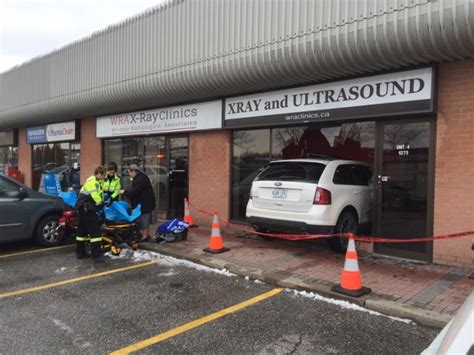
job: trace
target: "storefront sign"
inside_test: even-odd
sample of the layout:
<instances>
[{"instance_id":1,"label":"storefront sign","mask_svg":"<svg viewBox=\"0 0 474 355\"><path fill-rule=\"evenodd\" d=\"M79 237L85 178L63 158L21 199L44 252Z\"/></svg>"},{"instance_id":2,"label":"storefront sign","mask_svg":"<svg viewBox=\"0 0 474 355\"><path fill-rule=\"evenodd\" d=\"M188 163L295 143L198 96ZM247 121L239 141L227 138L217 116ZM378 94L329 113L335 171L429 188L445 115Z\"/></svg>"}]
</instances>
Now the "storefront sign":
<instances>
[{"instance_id":1,"label":"storefront sign","mask_svg":"<svg viewBox=\"0 0 474 355\"><path fill-rule=\"evenodd\" d=\"M222 101L213 101L210 102L164 108L160 109L121 114L97 118L97 138L113 137L137 135L145 135L174 132L196 131L201 130L217 129L222 127Z\"/></svg>"},{"instance_id":2,"label":"storefront sign","mask_svg":"<svg viewBox=\"0 0 474 355\"><path fill-rule=\"evenodd\" d=\"M16 135L14 130L9 130L7 131L0 131L0 146L15 146L16 144Z\"/></svg>"},{"instance_id":3,"label":"storefront sign","mask_svg":"<svg viewBox=\"0 0 474 355\"><path fill-rule=\"evenodd\" d=\"M74 121L69 121L71 122L66 122L46 125L27 128L27 143L32 144L75 140L76 138L76 125Z\"/></svg>"},{"instance_id":4,"label":"storefront sign","mask_svg":"<svg viewBox=\"0 0 474 355\"><path fill-rule=\"evenodd\" d=\"M405 71L328 83L324 84L233 98L225 100L225 127L259 126L264 125L305 123L347 119L378 117L419 113L430 113L434 112L433 95L433 67Z\"/></svg>"}]
</instances>

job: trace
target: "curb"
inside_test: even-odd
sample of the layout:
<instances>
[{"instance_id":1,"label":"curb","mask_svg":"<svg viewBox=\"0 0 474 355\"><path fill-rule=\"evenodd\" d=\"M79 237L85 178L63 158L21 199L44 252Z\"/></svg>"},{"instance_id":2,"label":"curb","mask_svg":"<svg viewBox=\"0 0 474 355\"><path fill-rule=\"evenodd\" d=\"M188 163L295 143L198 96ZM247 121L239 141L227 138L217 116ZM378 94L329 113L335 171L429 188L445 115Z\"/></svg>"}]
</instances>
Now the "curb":
<instances>
[{"instance_id":1,"label":"curb","mask_svg":"<svg viewBox=\"0 0 474 355\"><path fill-rule=\"evenodd\" d=\"M442 329L453 317L453 316L427 310L391 301L373 298L375 299L368 299L366 303L366 308L386 314L393 315L398 317L411 319L426 326Z\"/></svg>"},{"instance_id":2,"label":"curb","mask_svg":"<svg viewBox=\"0 0 474 355\"><path fill-rule=\"evenodd\" d=\"M140 249L157 252L165 255L183 259L202 265L213 268L226 269L230 272L241 276L259 280L276 286L298 290L314 292L326 297L346 301L389 316L411 319L417 323L430 327L441 329L453 318L453 316L419 308L383 299L376 295L369 295L358 298L353 298L342 294L336 293L331 290L332 285L327 285L321 282L307 281L296 277L282 271L274 272L268 272L260 269L248 267L213 258L209 256L182 251L170 250L158 245L141 245Z\"/></svg>"}]
</instances>

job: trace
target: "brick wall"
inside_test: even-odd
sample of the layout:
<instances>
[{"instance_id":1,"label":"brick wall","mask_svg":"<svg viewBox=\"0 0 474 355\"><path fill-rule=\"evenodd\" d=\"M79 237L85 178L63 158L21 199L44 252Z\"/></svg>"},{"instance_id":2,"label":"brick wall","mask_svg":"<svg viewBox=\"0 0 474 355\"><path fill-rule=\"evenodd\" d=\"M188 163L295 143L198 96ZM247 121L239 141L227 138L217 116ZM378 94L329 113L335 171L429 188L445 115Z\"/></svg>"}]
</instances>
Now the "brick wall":
<instances>
[{"instance_id":1,"label":"brick wall","mask_svg":"<svg viewBox=\"0 0 474 355\"><path fill-rule=\"evenodd\" d=\"M89 176L93 175L94 171L97 166L102 165L102 145L101 140L96 138L96 118L88 118L81 120L81 150L80 154L81 176L81 183L83 183Z\"/></svg>"},{"instance_id":2,"label":"brick wall","mask_svg":"<svg viewBox=\"0 0 474 355\"><path fill-rule=\"evenodd\" d=\"M474 231L474 60L462 61L462 62L442 64L439 69L439 80L436 153L435 174L434 231L435 235L468 231ZM474 253L471 249L471 244L474 236L463 238L434 242L434 250L433 259L435 263L474 268Z\"/></svg>"},{"instance_id":3,"label":"brick wall","mask_svg":"<svg viewBox=\"0 0 474 355\"><path fill-rule=\"evenodd\" d=\"M23 176L23 181L26 186L32 187L32 150L31 145L26 143L26 128L19 128L18 145L18 161L19 169Z\"/></svg>"},{"instance_id":4,"label":"brick wall","mask_svg":"<svg viewBox=\"0 0 474 355\"><path fill-rule=\"evenodd\" d=\"M231 134L227 131L218 131L214 132L193 133L190 135L189 146L189 198L190 202L200 208L209 211L217 210L221 216L229 218L230 180L231 154ZM210 223L210 218L197 213L191 209L193 218L195 223L200 224Z\"/></svg>"}]
</instances>

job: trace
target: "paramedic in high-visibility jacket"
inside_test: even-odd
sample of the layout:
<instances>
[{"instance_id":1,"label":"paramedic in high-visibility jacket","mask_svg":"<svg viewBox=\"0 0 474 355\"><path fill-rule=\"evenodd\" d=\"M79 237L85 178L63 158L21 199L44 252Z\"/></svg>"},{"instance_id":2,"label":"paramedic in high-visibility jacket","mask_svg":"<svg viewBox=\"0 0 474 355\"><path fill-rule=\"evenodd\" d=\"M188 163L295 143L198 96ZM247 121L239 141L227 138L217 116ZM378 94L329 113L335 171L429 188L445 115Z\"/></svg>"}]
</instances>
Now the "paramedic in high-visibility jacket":
<instances>
[{"instance_id":1,"label":"paramedic in high-visibility jacket","mask_svg":"<svg viewBox=\"0 0 474 355\"><path fill-rule=\"evenodd\" d=\"M102 182L106 173L104 167L97 167L94 172L94 175L88 178L83 185L81 189L76 203L74 207L79 211L79 224L76 236L76 257L80 259L90 256L86 253L85 244L88 239L91 247L91 257L96 260L103 255L102 249L101 224L97 213L102 209L104 202L103 197Z\"/></svg>"},{"instance_id":2,"label":"paramedic in high-visibility jacket","mask_svg":"<svg viewBox=\"0 0 474 355\"><path fill-rule=\"evenodd\" d=\"M119 198L119 192L121 189L121 182L120 178L116 175L117 171L117 165L115 162L111 162L108 166L107 173L103 182L103 187L104 197L106 194L110 198L111 202L117 201Z\"/></svg>"}]
</instances>

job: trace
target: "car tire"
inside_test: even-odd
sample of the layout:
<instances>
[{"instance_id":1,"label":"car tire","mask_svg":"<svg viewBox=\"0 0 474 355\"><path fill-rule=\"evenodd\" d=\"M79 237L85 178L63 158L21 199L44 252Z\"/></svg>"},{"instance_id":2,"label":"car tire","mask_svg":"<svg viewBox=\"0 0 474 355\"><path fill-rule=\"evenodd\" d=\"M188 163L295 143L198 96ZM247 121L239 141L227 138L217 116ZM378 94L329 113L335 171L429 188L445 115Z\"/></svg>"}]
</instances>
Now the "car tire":
<instances>
[{"instance_id":1,"label":"car tire","mask_svg":"<svg viewBox=\"0 0 474 355\"><path fill-rule=\"evenodd\" d=\"M335 234L344 233L352 233L357 234L358 220L355 214L349 211L345 211L340 215L335 228L334 231ZM348 238L338 237L334 237L329 240L329 243L332 249L337 252L344 252L347 250L348 242Z\"/></svg>"},{"instance_id":2,"label":"car tire","mask_svg":"<svg viewBox=\"0 0 474 355\"><path fill-rule=\"evenodd\" d=\"M42 218L38 223L35 230L34 238L40 245L48 247L55 246L59 245L63 238L63 234L57 228L59 225L59 215L50 215Z\"/></svg>"}]
</instances>

